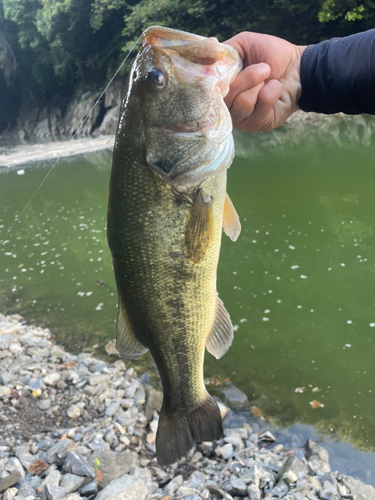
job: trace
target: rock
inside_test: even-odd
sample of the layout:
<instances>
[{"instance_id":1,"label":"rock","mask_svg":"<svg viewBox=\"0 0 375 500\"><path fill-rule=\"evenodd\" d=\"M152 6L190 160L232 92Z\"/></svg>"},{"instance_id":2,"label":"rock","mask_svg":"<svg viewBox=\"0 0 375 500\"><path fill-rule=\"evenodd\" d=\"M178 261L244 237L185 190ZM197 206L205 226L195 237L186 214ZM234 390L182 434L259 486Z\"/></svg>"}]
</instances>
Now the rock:
<instances>
[{"instance_id":1,"label":"rock","mask_svg":"<svg viewBox=\"0 0 375 500\"><path fill-rule=\"evenodd\" d=\"M110 135L115 133L117 128L118 121L119 119L120 105L119 105L114 108L109 110L106 114L100 127L100 134L105 135ZM117 351L117 355L119 355L118 353Z\"/></svg>"},{"instance_id":2,"label":"rock","mask_svg":"<svg viewBox=\"0 0 375 500\"><path fill-rule=\"evenodd\" d=\"M357 480L350 476L342 475L341 480L342 484L347 487L350 492L353 496L353 500L369 500L375 499L375 489L371 485L367 485L358 480Z\"/></svg>"},{"instance_id":3,"label":"rock","mask_svg":"<svg viewBox=\"0 0 375 500\"><path fill-rule=\"evenodd\" d=\"M64 462L63 469L64 472L86 477L95 478L95 468L90 465L88 461L77 452L70 452L67 456Z\"/></svg>"},{"instance_id":4,"label":"rock","mask_svg":"<svg viewBox=\"0 0 375 500\"><path fill-rule=\"evenodd\" d=\"M47 410L51 408L51 401L48 397L47 399L44 399L38 402L38 406L40 410Z\"/></svg>"},{"instance_id":5,"label":"rock","mask_svg":"<svg viewBox=\"0 0 375 500\"><path fill-rule=\"evenodd\" d=\"M112 481L97 495L95 500L145 500L148 493L147 486L142 480L130 475L126 474Z\"/></svg>"},{"instance_id":6,"label":"rock","mask_svg":"<svg viewBox=\"0 0 375 500\"><path fill-rule=\"evenodd\" d=\"M9 348L10 345L13 340L13 336L11 335L1 335L0 333L0 350L4 350Z\"/></svg>"},{"instance_id":7,"label":"rock","mask_svg":"<svg viewBox=\"0 0 375 500\"><path fill-rule=\"evenodd\" d=\"M35 461L39 459L38 455L32 455L29 451L29 446L27 445L25 446L16 446L15 450L15 454L16 456L19 460L24 468L24 469L28 470L28 469Z\"/></svg>"},{"instance_id":8,"label":"rock","mask_svg":"<svg viewBox=\"0 0 375 500\"><path fill-rule=\"evenodd\" d=\"M178 475L172 479L173 480L169 482L164 489L166 495L173 497L173 496L177 489L181 487L182 486L184 481L182 475Z\"/></svg>"},{"instance_id":9,"label":"rock","mask_svg":"<svg viewBox=\"0 0 375 500\"><path fill-rule=\"evenodd\" d=\"M26 498L30 496L35 495L35 492L33 488L28 480L24 478L21 478L19 482L19 483L16 484L16 488L18 489L18 496Z\"/></svg>"},{"instance_id":10,"label":"rock","mask_svg":"<svg viewBox=\"0 0 375 500\"><path fill-rule=\"evenodd\" d=\"M259 487L261 475L259 468L256 463L253 463L251 467L244 472L240 477L241 480L246 484L253 484Z\"/></svg>"},{"instance_id":11,"label":"rock","mask_svg":"<svg viewBox=\"0 0 375 500\"><path fill-rule=\"evenodd\" d=\"M60 374L56 372L51 372L53 373L50 373L43 378L43 382L47 385L54 386L60 379Z\"/></svg>"},{"instance_id":12,"label":"rock","mask_svg":"<svg viewBox=\"0 0 375 500\"><path fill-rule=\"evenodd\" d=\"M46 500L56 500L65 499L66 495L66 493L64 489L58 486L48 485L48 484L44 486L45 497L46 495Z\"/></svg>"},{"instance_id":13,"label":"rock","mask_svg":"<svg viewBox=\"0 0 375 500\"><path fill-rule=\"evenodd\" d=\"M238 436L227 436L224 438L224 442L229 443L230 443L235 447L235 451L236 453L240 451L244 448L244 445L242 439Z\"/></svg>"},{"instance_id":14,"label":"rock","mask_svg":"<svg viewBox=\"0 0 375 500\"><path fill-rule=\"evenodd\" d=\"M197 471L194 471L192 475L190 476L188 482L185 484L190 488L197 489L201 489L207 479L207 476L201 472Z\"/></svg>"},{"instance_id":15,"label":"rock","mask_svg":"<svg viewBox=\"0 0 375 500\"><path fill-rule=\"evenodd\" d=\"M287 483L287 484L291 484L297 482L298 478L297 474L292 470L288 470L283 474L281 479Z\"/></svg>"},{"instance_id":16,"label":"rock","mask_svg":"<svg viewBox=\"0 0 375 500\"><path fill-rule=\"evenodd\" d=\"M233 455L234 451L233 449L233 445L230 443L227 444L221 447L221 453L222 457L226 460Z\"/></svg>"},{"instance_id":17,"label":"rock","mask_svg":"<svg viewBox=\"0 0 375 500\"><path fill-rule=\"evenodd\" d=\"M322 489L320 493L320 499L323 500L338 500L340 495L336 489L331 482L326 480L323 483Z\"/></svg>"},{"instance_id":18,"label":"rock","mask_svg":"<svg viewBox=\"0 0 375 500\"><path fill-rule=\"evenodd\" d=\"M118 410L119 406L118 402L113 402L106 408L105 412L106 416L108 416L112 417Z\"/></svg>"},{"instance_id":19,"label":"rock","mask_svg":"<svg viewBox=\"0 0 375 500\"><path fill-rule=\"evenodd\" d=\"M245 496L247 492L247 487L245 483L235 476L232 476L230 481L231 487L230 493L234 495L236 495Z\"/></svg>"},{"instance_id":20,"label":"rock","mask_svg":"<svg viewBox=\"0 0 375 500\"><path fill-rule=\"evenodd\" d=\"M98 488L97 487L97 481L95 478L95 480L89 483L81 489L81 495L84 496L90 496L96 493Z\"/></svg>"},{"instance_id":21,"label":"rock","mask_svg":"<svg viewBox=\"0 0 375 500\"><path fill-rule=\"evenodd\" d=\"M250 406L247 395L237 388L231 383L229 383L225 386L224 386L221 392L224 398L227 405L231 408L238 410L243 410L248 409Z\"/></svg>"},{"instance_id":22,"label":"rock","mask_svg":"<svg viewBox=\"0 0 375 500\"><path fill-rule=\"evenodd\" d=\"M9 387L5 386L0 386L0 397L4 397L10 395L11 393L11 389Z\"/></svg>"},{"instance_id":23,"label":"rock","mask_svg":"<svg viewBox=\"0 0 375 500\"><path fill-rule=\"evenodd\" d=\"M307 474L308 472L308 467L295 455L291 455L293 456L288 457L278 472L278 477L279 479L283 478L284 474L288 472L288 471L292 471L297 477L298 478L303 476Z\"/></svg>"},{"instance_id":24,"label":"rock","mask_svg":"<svg viewBox=\"0 0 375 500\"><path fill-rule=\"evenodd\" d=\"M90 457L89 462L91 466L100 470L103 474L103 478L100 485L105 486L115 479L129 472L132 467L137 463L138 457L138 453L131 451L125 451L119 454L109 451L97 450Z\"/></svg>"},{"instance_id":25,"label":"rock","mask_svg":"<svg viewBox=\"0 0 375 500\"><path fill-rule=\"evenodd\" d=\"M58 442L50 448L47 452L47 460L49 464L55 463L60 464L63 460L68 454L70 452L74 450L76 446L76 443L70 439L66 438Z\"/></svg>"},{"instance_id":26,"label":"rock","mask_svg":"<svg viewBox=\"0 0 375 500\"><path fill-rule=\"evenodd\" d=\"M73 419L77 418L81 415L82 411L82 409L80 406L76 405L72 405L68 408L67 413L68 417Z\"/></svg>"},{"instance_id":27,"label":"rock","mask_svg":"<svg viewBox=\"0 0 375 500\"><path fill-rule=\"evenodd\" d=\"M81 476L79 476L72 474L68 473L62 477L61 483L60 485L66 492L68 494L72 493L79 489L84 482L85 478Z\"/></svg>"},{"instance_id":28,"label":"rock","mask_svg":"<svg viewBox=\"0 0 375 500\"><path fill-rule=\"evenodd\" d=\"M46 477L43 481L42 486L44 487L45 485L58 486L60 485L61 475L60 471L58 470L52 470Z\"/></svg>"},{"instance_id":29,"label":"rock","mask_svg":"<svg viewBox=\"0 0 375 500\"><path fill-rule=\"evenodd\" d=\"M154 410L160 412L161 407L163 399L162 392L156 390L149 385L145 386L146 394L145 416L146 416L148 422L152 420Z\"/></svg>"},{"instance_id":30,"label":"rock","mask_svg":"<svg viewBox=\"0 0 375 500\"><path fill-rule=\"evenodd\" d=\"M18 490L15 488L11 488L7 489L3 496L3 500L11 500L18 494Z\"/></svg>"},{"instance_id":31,"label":"rock","mask_svg":"<svg viewBox=\"0 0 375 500\"><path fill-rule=\"evenodd\" d=\"M89 377L89 383L91 386L95 386L99 384L109 383L111 378L110 375L100 374L95 374Z\"/></svg>"},{"instance_id":32,"label":"rock","mask_svg":"<svg viewBox=\"0 0 375 500\"><path fill-rule=\"evenodd\" d=\"M10 465L14 467L21 475L22 478L26 477L25 476L25 471L19 460L15 457L11 457L9 460L8 465Z\"/></svg>"},{"instance_id":33,"label":"rock","mask_svg":"<svg viewBox=\"0 0 375 500\"><path fill-rule=\"evenodd\" d=\"M250 500L260 500L261 498L261 492L259 488L259 487L254 484L251 484L248 488L247 490L248 494Z\"/></svg>"}]
</instances>

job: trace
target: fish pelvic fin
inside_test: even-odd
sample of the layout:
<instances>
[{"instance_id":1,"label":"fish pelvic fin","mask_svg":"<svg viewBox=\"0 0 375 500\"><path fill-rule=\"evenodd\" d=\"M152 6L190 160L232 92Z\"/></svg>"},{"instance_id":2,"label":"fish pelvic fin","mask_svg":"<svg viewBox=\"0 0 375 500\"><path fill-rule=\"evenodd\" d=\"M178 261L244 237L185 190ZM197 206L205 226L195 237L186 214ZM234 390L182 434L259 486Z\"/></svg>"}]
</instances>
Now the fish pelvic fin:
<instances>
[{"instance_id":1,"label":"fish pelvic fin","mask_svg":"<svg viewBox=\"0 0 375 500\"><path fill-rule=\"evenodd\" d=\"M227 352L233 340L234 332L229 314L220 298L217 296L217 310L215 320L212 328L206 340L206 348L215 358L219 359Z\"/></svg>"},{"instance_id":2,"label":"fish pelvic fin","mask_svg":"<svg viewBox=\"0 0 375 500\"><path fill-rule=\"evenodd\" d=\"M241 224L238 215L234 206L227 193L226 193L224 205L223 224L223 229L225 233L232 241L236 241L240 235L241 229Z\"/></svg>"},{"instance_id":3,"label":"fish pelvic fin","mask_svg":"<svg viewBox=\"0 0 375 500\"><path fill-rule=\"evenodd\" d=\"M133 359L138 359L142 355L146 353L148 349L141 344L136 338L131 326L125 307L123 304L121 299L119 297L118 305L117 328L116 327L117 332L116 345L118 351L121 357Z\"/></svg>"},{"instance_id":4,"label":"fish pelvic fin","mask_svg":"<svg viewBox=\"0 0 375 500\"><path fill-rule=\"evenodd\" d=\"M156 438L156 456L160 465L170 465L185 456L193 447L195 442L210 441L221 439L223 434L222 420L219 409L214 399L207 392L207 396L194 411L186 415L170 412L163 406L160 413L158 428Z\"/></svg>"},{"instance_id":5,"label":"fish pelvic fin","mask_svg":"<svg viewBox=\"0 0 375 500\"><path fill-rule=\"evenodd\" d=\"M213 240L214 228L214 221L211 197L204 195L201 189L199 189L190 216L185 233L185 244L188 256L191 262L198 265L203 259L209 246L210 246Z\"/></svg>"}]
</instances>

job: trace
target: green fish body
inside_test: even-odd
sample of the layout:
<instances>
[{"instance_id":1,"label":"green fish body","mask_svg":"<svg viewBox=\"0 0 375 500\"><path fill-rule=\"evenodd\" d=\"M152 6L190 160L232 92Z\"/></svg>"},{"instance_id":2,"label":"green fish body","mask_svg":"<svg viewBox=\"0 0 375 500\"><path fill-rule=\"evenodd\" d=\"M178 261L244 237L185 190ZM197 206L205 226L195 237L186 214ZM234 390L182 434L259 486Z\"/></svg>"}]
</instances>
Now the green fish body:
<instances>
[{"instance_id":1,"label":"green fish body","mask_svg":"<svg viewBox=\"0 0 375 500\"><path fill-rule=\"evenodd\" d=\"M171 464L186 454L196 441L211 441L222 437L222 424L219 409L204 387L203 368L205 348L218 358L225 353L233 339L233 328L228 314L216 292L216 275L220 249L222 228L235 240L240 229L237 213L226 194L226 171L232 160L233 144L227 116L212 120L214 126L205 118L218 98L218 87L225 84L216 76L216 83L206 84L204 70L213 73L214 64L226 57L231 61L231 80L240 69L239 59L235 55L226 56L227 49L216 41L163 28L151 28L143 34L144 48L135 61L120 117L113 156L108 213L108 240L112 255L119 300L117 328L117 347L122 357L137 358L149 349L158 368L163 387L163 402L156 439L157 458L160 464ZM181 91L184 64L204 69L193 82ZM223 141L212 141L207 147L207 136L224 137ZM175 64L181 68L180 73L174 73ZM170 94L161 99L162 91Z\"/></svg>"}]
</instances>

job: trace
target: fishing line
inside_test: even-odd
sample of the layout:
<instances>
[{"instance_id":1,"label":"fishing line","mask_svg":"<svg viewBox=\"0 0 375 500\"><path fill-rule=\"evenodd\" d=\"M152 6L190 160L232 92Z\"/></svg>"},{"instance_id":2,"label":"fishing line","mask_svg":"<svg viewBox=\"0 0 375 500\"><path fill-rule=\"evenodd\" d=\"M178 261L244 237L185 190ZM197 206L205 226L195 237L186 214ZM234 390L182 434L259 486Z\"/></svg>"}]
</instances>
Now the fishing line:
<instances>
[{"instance_id":1,"label":"fishing line","mask_svg":"<svg viewBox=\"0 0 375 500\"><path fill-rule=\"evenodd\" d=\"M98 98L89 112L82 122L81 124L70 140L68 141L67 145L59 157L52 166L42 181L26 204L17 217L14 223L13 223L1 242L0 245L3 245L7 238L10 234L15 226L20 220L22 216L29 206L48 178L59 162L63 156L69 145L75 138L78 134L105 93L127 60L133 50L140 40L142 35L141 35L133 45L124 59L105 88Z\"/></svg>"}]
</instances>

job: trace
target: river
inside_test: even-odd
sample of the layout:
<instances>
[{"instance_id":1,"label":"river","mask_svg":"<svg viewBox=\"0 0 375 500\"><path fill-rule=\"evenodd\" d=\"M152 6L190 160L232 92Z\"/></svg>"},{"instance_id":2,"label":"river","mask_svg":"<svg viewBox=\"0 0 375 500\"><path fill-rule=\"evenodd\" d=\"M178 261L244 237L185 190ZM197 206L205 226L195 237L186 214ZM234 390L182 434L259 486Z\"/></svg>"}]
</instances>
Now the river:
<instances>
[{"instance_id":1,"label":"river","mask_svg":"<svg viewBox=\"0 0 375 500\"><path fill-rule=\"evenodd\" d=\"M315 433L347 461L346 473L357 467L363 479L374 484L375 480L375 254L375 143L372 139L374 123L365 118L350 125L332 122L325 127L307 124L260 136L236 135L238 155L228 173L228 191L241 219L242 231L238 241L233 243L224 234L218 273L218 289L235 326L235 339L229 352L219 361L206 354L205 376L218 380L231 379L277 428L284 428L288 432ZM90 348L104 356L104 345L115 336L116 293L105 229L111 151L102 151L62 160L46 182L0 249L0 312L20 314L30 321L49 326L59 342L75 352ZM51 167L50 160L26 166L0 170L0 240ZM146 356L134 364L156 377L151 358ZM312 409L311 401L319 402L318 408Z\"/></svg>"}]
</instances>

